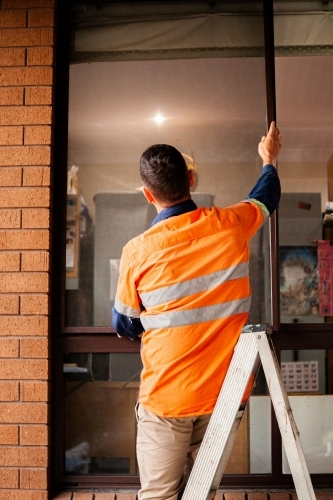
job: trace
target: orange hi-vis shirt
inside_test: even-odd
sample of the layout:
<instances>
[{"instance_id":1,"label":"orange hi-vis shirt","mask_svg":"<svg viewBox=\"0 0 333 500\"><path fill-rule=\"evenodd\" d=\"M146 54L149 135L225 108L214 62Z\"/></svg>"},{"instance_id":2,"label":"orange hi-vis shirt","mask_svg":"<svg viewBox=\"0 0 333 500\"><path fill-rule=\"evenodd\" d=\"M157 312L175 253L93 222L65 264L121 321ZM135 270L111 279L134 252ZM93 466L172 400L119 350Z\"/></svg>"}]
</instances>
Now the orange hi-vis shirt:
<instances>
[{"instance_id":1,"label":"orange hi-vis shirt","mask_svg":"<svg viewBox=\"0 0 333 500\"><path fill-rule=\"evenodd\" d=\"M246 201L227 208L201 208L161 221L139 236L133 239L124 247L120 265L120 274L115 303L116 310L129 317L140 319L144 329L141 351L143 366L140 385L139 402L149 411L162 417L180 417L212 413L242 328L247 321L251 298L249 278L249 240L258 230L264 221L265 210L257 203Z\"/></svg>"}]
</instances>

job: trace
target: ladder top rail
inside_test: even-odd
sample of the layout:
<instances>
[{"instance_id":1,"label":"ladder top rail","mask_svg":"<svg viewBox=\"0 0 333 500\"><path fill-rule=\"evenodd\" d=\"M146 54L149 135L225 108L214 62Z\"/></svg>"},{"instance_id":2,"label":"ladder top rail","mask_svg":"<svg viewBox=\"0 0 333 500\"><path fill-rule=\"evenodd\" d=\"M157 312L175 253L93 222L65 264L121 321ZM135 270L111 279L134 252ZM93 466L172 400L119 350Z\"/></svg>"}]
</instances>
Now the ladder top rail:
<instances>
[{"instance_id":1,"label":"ladder top rail","mask_svg":"<svg viewBox=\"0 0 333 500\"><path fill-rule=\"evenodd\" d=\"M267 323L263 323L265 324L250 324L244 325L244 326L241 333L243 334L250 333L263 332L269 335L271 335L273 330L272 331L272 327Z\"/></svg>"}]
</instances>

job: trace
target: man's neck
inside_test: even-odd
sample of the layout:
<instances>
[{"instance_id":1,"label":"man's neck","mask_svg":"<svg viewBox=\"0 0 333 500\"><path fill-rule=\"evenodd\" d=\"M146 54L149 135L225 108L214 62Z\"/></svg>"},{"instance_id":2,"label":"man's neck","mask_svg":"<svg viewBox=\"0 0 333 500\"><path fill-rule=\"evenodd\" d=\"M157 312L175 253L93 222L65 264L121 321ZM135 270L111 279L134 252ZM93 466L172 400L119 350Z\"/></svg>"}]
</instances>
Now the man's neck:
<instances>
[{"instance_id":1,"label":"man's neck","mask_svg":"<svg viewBox=\"0 0 333 500\"><path fill-rule=\"evenodd\" d=\"M171 204L166 204L155 200L154 205L156 209L158 214L163 210L170 208L184 201L191 199L191 196L189 195Z\"/></svg>"}]
</instances>

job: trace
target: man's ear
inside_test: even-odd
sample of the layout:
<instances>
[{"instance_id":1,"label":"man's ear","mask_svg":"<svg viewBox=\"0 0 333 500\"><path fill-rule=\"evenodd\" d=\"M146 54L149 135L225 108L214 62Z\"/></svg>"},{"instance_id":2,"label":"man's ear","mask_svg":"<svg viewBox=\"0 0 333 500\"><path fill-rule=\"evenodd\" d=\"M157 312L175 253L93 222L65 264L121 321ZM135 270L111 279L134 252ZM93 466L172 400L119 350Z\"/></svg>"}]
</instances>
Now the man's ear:
<instances>
[{"instance_id":1,"label":"man's ear","mask_svg":"<svg viewBox=\"0 0 333 500\"><path fill-rule=\"evenodd\" d=\"M195 181L195 175L194 170L190 169L192 170L188 170L189 182L191 188L194 185Z\"/></svg>"},{"instance_id":2,"label":"man's ear","mask_svg":"<svg viewBox=\"0 0 333 500\"><path fill-rule=\"evenodd\" d=\"M154 197L147 187L143 186L142 189L142 191L144 195L148 202L148 203L153 204L155 200Z\"/></svg>"}]
</instances>

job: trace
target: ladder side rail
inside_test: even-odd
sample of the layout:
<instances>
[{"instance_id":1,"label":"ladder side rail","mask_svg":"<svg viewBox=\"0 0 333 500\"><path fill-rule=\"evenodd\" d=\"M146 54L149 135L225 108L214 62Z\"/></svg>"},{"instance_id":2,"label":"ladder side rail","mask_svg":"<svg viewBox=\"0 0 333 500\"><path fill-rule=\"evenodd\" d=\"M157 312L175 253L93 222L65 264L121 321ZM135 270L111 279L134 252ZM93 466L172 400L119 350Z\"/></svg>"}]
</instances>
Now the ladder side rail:
<instances>
[{"instance_id":1,"label":"ladder side rail","mask_svg":"<svg viewBox=\"0 0 333 500\"><path fill-rule=\"evenodd\" d=\"M233 424L228 438L225 445L223 453L218 466L210 488L209 496L215 494L219 486L226 466L231 452L233 447L238 430L243 416L244 416L245 408L238 412Z\"/></svg>"},{"instance_id":2,"label":"ladder side rail","mask_svg":"<svg viewBox=\"0 0 333 500\"><path fill-rule=\"evenodd\" d=\"M256 336L259 354L269 390L271 399L278 423L281 435L290 467L296 490L299 499L304 500L314 500L316 499L308 470L299 436L299 432L296 425L281 375L279 365L273 348L268 339L266 333L264 335L257 333Z\"/></svg>"},{"instance_id":3,"label":"ladder side rail","mask_svg":"<svg viewBox=\"0 0 333 500\"><path fill-rule=\"evenodd\" d=\"M254 367L258 366L258 349L255 337L257 333L249 332L241 333L237 344L222 387L190 476L181 500L205 500L211 497L212 484L216 485L218 475L220 480L232 446L237 430L235 424L244 393L254 372Z\"/></svg>"}]
</instances>

